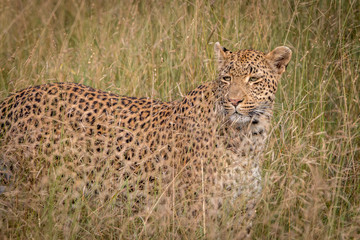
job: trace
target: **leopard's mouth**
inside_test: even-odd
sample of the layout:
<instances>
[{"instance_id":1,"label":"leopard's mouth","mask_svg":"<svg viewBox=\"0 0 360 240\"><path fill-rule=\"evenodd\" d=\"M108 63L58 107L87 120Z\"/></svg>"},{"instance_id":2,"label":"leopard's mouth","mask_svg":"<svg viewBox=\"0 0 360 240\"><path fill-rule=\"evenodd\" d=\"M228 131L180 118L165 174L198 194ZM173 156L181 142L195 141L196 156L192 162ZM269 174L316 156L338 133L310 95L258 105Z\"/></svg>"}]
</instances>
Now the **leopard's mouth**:
<instances>
[{"instance_id":1,"label":"leopard's mouth","mask_svg":"<svg viewBox=\"0 0 360 240\"><path fill-rule=\"evenodd\" d=\"M250 124L258 124L261 120L263 116L270 116L271 114L271 106L268 106L270 105L265 103L252 107L254 108L242 108L238 106L236 107L231 104L224 104L218 105L218 109L219 113L227 118L230 124L239 127Z\"/></svg>"}]
</instances>

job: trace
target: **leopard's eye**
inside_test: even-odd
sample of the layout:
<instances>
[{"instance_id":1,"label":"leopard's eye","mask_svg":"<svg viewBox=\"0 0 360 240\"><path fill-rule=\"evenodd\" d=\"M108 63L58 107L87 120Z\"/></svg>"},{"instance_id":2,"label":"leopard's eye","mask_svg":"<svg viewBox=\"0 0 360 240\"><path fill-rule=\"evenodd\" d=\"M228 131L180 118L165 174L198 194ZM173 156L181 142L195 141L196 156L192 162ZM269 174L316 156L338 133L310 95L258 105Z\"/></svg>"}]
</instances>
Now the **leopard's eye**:
<instances>
[{"instance_id":1,"label":"leopard's eye","mask_svg":"<svg viewBox=\"0 0 360 240\"><path fill-rule=\"evenodd\" d=\"M262 79L259 77L250 77L248 81L249 82L254 83L259 81Z\"/></svg>"},{"instance_id":2,"label":"leopard's eye","mask_svg":"<svg viewBox=\"0 0 360 240\"><path fill-rule=\"evenodd\" d=\"M222 79L222 81L229 82L231 81L231 77L229 76L223 76Z\"/></svg>"}]
</instances>

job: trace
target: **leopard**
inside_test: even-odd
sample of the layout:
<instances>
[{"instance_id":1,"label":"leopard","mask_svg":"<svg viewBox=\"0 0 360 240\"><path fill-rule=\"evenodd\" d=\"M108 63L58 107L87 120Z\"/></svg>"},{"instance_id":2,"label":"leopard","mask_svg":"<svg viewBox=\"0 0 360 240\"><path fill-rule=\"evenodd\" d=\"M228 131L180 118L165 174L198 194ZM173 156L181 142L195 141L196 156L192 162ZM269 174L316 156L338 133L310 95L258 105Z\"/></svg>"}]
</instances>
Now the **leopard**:
<instances>
[{"instance_id":1,"label":"leopard","mask_svg":"<svg viewBox=\"0 0 360 240\"><path fill-rule=\"evenodd\" d=\"M284 45L266 53L250 49L232 52L217 42L213 45L217 74L214 80L202 84L178 100L167 102L146 98L121 96L76 83L50 83L26 88L7 97L0 104L0 172L1 197L13 198L31 192L43 199L49 196L52 182L56 181L56 196L71 207L84 198L96 208L108 204L122 216L135 213L147 222L158 213L158 222L170 218L189 226L189 219L208 224L218 221L220 209L230 205L239 210L238 225L241 229L236 238L250 237L251 221L256 213L256 207L262 192L261 172L264 152L271 124L276 93L280 79L292 57L292 51Z\"/></svg>"}]
</instances>

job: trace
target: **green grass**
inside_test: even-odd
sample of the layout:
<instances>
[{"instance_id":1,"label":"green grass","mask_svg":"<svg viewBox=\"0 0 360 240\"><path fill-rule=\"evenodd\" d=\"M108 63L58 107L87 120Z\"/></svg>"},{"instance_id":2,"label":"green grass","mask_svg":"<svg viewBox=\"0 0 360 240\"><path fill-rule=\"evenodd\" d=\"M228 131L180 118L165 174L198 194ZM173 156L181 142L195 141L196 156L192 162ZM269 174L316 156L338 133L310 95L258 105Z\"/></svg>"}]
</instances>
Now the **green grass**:
<instances>
[{"instance_id":1,"label":"green grass","mask_svg":"<svg viewBox=\"0 0 360 240\"><path fill-rule=\"evenodd\" d=\"M170 101L179 98L200 83L213 80L215 76L215 64L213 60L213 43L217 41L231 50L252 48L266 52L285 44L293 50L293 57L282 79L278 90L272 130L266 152L263 172L264 188L262 199L258 207L253 234L253 239L360 239L360 2L356 0L329 1L325 0L301 1L110 1L41 0L26 1L0 1L0 100L13 92L32 85L58 81L77 82L123 95L144 96ZM0 237L45 239L94 237L101 238L141 238L141 234L134 229L137 225L131 220L119 230L118 224L106 225L105 217L95 216L79 203L78 208L64 220L68 227L66 233L52 212L55 200L50 197L43 206L34 207L33 212L26 213L16 227L8 225L7 219L16 219L18 213L6 212L3 201L0 206ZM171 238L172 234L162 231L157 238ZM168 231L175 231L176 227L167 226ZM230 216L228 225L235 224Z\"/></svg>"}]
</instances>

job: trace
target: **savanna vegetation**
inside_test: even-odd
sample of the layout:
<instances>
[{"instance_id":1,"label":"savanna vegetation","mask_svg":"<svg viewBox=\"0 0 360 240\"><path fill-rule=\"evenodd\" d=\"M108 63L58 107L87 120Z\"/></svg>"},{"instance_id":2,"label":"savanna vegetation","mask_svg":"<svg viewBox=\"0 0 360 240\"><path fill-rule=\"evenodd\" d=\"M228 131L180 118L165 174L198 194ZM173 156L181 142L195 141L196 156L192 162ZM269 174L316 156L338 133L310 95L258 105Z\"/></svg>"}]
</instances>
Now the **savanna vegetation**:
<instances>
[{"instance_id":1,"label":"savanna vegetation","mask_svg":"<svg viewBox=\"0 0 360 240\"><path fill-rule=\"evenodd\" d=\"M171 101L178 98L201 83L213 80L216 74L213 52L214 43L218 41L231 50L250 48L266 52L285 44L293 50L293 57L281 81L277 95L272 128L263 165L263 193L253 225L252 238L258 239L360 239L360 2L356 0L254 1L198 0L192 1L127 1L35 0L31 1L11 0L1 0L0 5L0 100L11 93L29 86L52 82L75 82L123 95L142 96ZM126 227L107 223L104 219L115 216L100 216L95 212L84 211L82 207L67 216L71 221L64 219L69 227L64 229L64 222L54 220L56 211L66 213L68 209L59 209L50 193L48 201L40 205L26 207L16 208L9 207L8 198L0 197L0 239L39 239L144 238L142 222L138 219L128 219ZM172 231L163 230L153 238L175 238ZM202 232L189 238L212 239ZM226 226L236 226L236 222L229 216Z\"/></svg>"}]
</instances>

